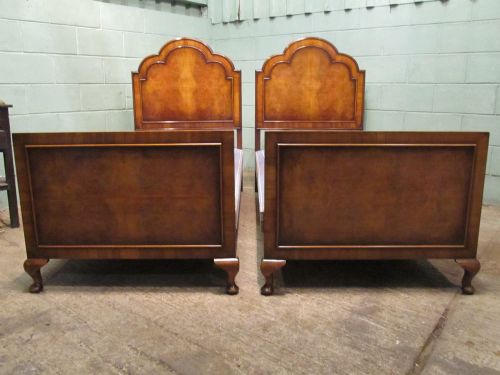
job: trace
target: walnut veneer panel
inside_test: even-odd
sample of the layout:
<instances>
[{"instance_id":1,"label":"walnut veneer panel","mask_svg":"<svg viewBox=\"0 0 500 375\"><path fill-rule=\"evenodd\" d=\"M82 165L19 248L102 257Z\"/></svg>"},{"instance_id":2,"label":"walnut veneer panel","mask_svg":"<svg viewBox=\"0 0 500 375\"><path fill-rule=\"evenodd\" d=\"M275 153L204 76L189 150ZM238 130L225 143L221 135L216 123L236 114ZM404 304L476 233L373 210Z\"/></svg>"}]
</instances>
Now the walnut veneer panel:
<instances>
[{"instance_id":1,"label":"walnut veneer panel","mask_svg":"<svg viewBox=\"0 0 500 375\"><path fill-rule=\"evenodd\" d=\"M339 53L333 45L325 40L317 38L305 38L290 44L281 55L273 56L266 60L261 71L256 71L256 128L278 128L282 129L299 128L362 129L364 97L364 86L365 72L360 70L355 60L350 56Z\"/></svg>"},{"instance_id":2,"label":"walnut veneer panel","mask_svg":"<svg viewBox=\"0 0 500 375\"><path fill-rule=\"evenodd\" d=\"M27 151L31 181L31 191L34 198L34 212L39 245L155 245L168 244L191 245L221 245L220 145L206 146L127 146L115 145L102 147L86 146L52 148L31 146Z\"/></svg>"},{"instance_id":3,"label":"walnut veneer panel","mask_svg":"<svg viewBox=\"0 0 500 375\"><path fill-rule=\"evenodd\" d=\"M280 170L278 191L279 197L278 246L351 245L404 245L408 244L423 245L464 245L466 218L474 151L474 146L429 147L381 146L362 147L350 146L327 146L323 147L295 146L284 146L279 147Z\"/></svg>"},{"instance_id":4,"label":"walnut veneer panel","mask_svg":"<svg viewBox=\"0 0 500 375\"><path fill-rule=\"evenodd\" d=\"M180 128L241 128L241 73L235 69L233 63L226 57L216 54L206 45L199 41L186 38L179 38L171 41L164 45L158 55L146 57L139 66L138 72L132 74L133 84L135 129Z\"/></svg>"}]
</instances>

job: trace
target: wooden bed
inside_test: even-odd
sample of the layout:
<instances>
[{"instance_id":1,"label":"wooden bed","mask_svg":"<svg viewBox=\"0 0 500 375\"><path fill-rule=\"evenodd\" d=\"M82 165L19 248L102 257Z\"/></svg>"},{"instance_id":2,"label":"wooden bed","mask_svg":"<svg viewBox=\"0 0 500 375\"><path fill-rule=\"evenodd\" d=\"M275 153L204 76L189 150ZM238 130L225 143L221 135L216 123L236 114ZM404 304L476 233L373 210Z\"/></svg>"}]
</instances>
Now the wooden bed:
<instances>
[{"instance_id":1,"label":"wooden bed","mask_svg":"<svg viewBox=\"0 0 500 375\"><path fill-rule=\"evenodd\" d=\"M270 57L256 74L256 182L259 210L264 230L264 257L260 266L266 281L260 292L265 295L273 294L273 273L285 265L286 260L454 258L465 270L462 287L464 293L473 294L471 280L480 268L476 255L488 136L480 133L372 133L360 132L363 128L364 73L353 58L340 53L327 41L316 38L306 38L290 44L281 55ZM265 151L260 149L260 130L266 130Z\"/></svg>"},{"instance_id":2,"label":"wooden bed","mask_svg":"<svg viewBox=\"0 0 500 375\"><path fill-rule=\"evenodd\" d=\"M241 146L241 76L229 59L213 53L209 47L199 41L182 38L167 43L157 55L146 57L133 75L134 115L136 132L110 133L19 134L14 139L28 258L24 269L35 279L30 292L40 292L43 288L40 268L51 258L126 259L163 258L213 258L216 266L228 271L227 294L237 294L238 288L234 281L240 263L236 255L236 243L243 161Z\"/></svg>"},{"instance_id":3,"label":"wooden bed","mask_svg":"<svg viewBox=\"0 0 500 375\"><path fill-rule=\"evenodd\" d=\"M258 206L261 219L264 212L264 181L265 153L260 147L261 131L282 129L297 130L315 129L352 130L363 130L365 75L353 58L345 54L339 53L335 47L327 41L319 38L305 38L292 43L284 50L283 54L270 57L264 63L261 71L256 71L256 102L255 139L256 161L256 191L258 191Z\"/></svg>"},{"instance_id":4,"label":"wooden bed","mask_svg":"<svg viewBox=\"0 0 500 375\"><path fill-rule=\"evenodd\" d=\"M481 266L476 258L489 133L445 132L385 132L277 131L266 133L266 162L265 191L266 207L264 223L264 258L260 267L266 280L261 293L268 296L273 293L273 272L284 266L287 260L347 259L351 260L453 258L465 271L462 283L463 294L471 294L475 291L470 282Z\"/></svg>"}]
</instances>

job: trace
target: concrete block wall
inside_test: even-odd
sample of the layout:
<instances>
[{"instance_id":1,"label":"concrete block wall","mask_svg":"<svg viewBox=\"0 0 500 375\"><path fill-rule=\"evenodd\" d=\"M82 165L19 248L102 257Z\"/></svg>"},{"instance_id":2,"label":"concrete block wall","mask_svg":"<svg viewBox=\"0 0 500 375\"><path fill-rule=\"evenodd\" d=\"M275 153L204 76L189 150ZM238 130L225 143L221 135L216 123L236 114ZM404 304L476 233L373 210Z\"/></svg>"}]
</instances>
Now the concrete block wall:
<instances>
[{"instance_id":1,"label":"concrete block wall","mask_svg":"<svg viewBox=\"0 0 500 375\"><path fill-rule=\"evenodd\" d=\"M124 5L91 0L0 0L0 99L15 106L10 110L12 132L61 131L104 131L133 130L131 72L136 70L143 57L156 53L163 44L175 37L189 36L209 40L211 24L207 18L189 11L187 15L179 14L181 8L164 3L159 6L154 0L129 1ZM6 207L6 194L0 194L0 207ZM0 175L3 175L3 161L0 168Z\"/></svg>"},{"instance_id":2,"label":"concrete block wall","mask_svg":"<svg viewBox=\"0 0 500 375\"><path fill-rule=\"evenodd\" d=\"M271 18L263 18L234 23L218 23L213 25L211 45L215 51L230 56L242 71L243 89L243 113L245 160L246 168L253 169L254 125L254 71L261 68L263 61L271 55L279 53L292 41L307 36L317 36L331 41L340 51L354 56L366 72L365 130L453 130L490 131L490 144L485 193L485 202L500 203L500 0L460 0L416 2L405 1L389 6L385 0L368 8L364 2L352 3L352 9L346 10L344 0L333 11Z\"/></svg>"},{"instance_id":3,"label":"concrete block wall","mask_svg":"<svg viewBox=\"0 0 500 375\"><path fill-rule=\"evenodd\" d=\"M14 132L43 130L43 131L133 130L131 90L131 73L145 56L156 53L162 45L172 38L180 36L191 36L207 40L210 35L210 22L205 18L170 13L164 10L147 9L132 5L127 6L90 0L1 0L0 13L0 98L15 105L11 111L11 125Z\"/></svg>"}]
</instances>

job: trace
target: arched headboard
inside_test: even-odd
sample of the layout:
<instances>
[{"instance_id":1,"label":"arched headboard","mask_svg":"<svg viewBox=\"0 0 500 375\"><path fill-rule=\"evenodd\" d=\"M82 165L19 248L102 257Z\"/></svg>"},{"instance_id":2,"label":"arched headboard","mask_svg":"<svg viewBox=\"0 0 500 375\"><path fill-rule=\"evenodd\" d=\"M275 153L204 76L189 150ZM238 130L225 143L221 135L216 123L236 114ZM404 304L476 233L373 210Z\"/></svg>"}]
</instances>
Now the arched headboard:
<instances>
[{"instance_id":1,"label":"arched headboard","mask_svg":"<svg viewBox=\"0 0 500 375\"><path fill-rule=\"evenodd\" d=\"M363 113L365 78L365 72L359 69L357 62L350 56L339 53L335 47L327 41L319 38L305 38L292 43L284 50L283 54L272 56L264 62L262 70L256 72L256 130L261 129L331 129L354 130L363 128Z\"/></svg>"},{"instance_id":2,"label":"arched headboard","mask_svg":"<svg viewBox=\"0 0 500 375\"><path fill-rule=\"evenodd\" d=\"M241 148L241 73L235 69L231 60L226 57L216 54L205 44L197 40L185 38L179 38L169 42L162 47L158 55L147 56L140 64L137 72L132 73L134 104L135 129L238 129L238 144Z\"/></svg>"}]
</instances>

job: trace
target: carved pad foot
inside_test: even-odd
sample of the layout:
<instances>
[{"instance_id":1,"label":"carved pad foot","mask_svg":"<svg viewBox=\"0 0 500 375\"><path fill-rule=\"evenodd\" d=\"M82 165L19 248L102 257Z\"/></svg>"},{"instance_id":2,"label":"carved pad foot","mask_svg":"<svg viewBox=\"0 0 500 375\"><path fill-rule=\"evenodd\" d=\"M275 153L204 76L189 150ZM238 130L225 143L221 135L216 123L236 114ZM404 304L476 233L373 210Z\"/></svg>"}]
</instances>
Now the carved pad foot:
<instances>
[{"instance_id":1,"label":"carved pad foot","mask_svg":"<svg viewBox=\"0 0 500 375\"><path fill-rule=\"evenodd\" d=\"M480 262L476 259L455 259L456 263L458 263L464 270L464 274L462 280L462 293L466 295L471 295L475 293L475 288L471 285L472 280L479 271L481 266L480 267Z\"/></svg>"},{"instance_id":2,"label":"carved pad foot","mask_svg":"<svg viewBox=\"0 0 500 375\"><path fill-rule=\"evenodd\" d=\"M273 283L273 274L280 269L286 264L286 260L262 259L261 266L261 271L265 279L265 283L261 289L261 294L265 296L269 296L273 294L274 290Z\"/></svg>"},{"instance_id":3,"label":"carved pad foot","mask_svg":"<svg viewBox=\"0 0 500 375\"><path fill-rule=\"evenodd\" d=\"M214 259L214 263L216 267L223 269L227 274L227 278L226 293L230 295L235 295L239 293L239 288L235 282L235 278L239 270L239 258L217 258L219 259Z\"/></svg>"},{"instance_id":4,"label":"carved pad foot","mask_svg":"<svg viewBox=\"0 0 500 375\"><path fill-rule=\"evenodd\" d=\"M41 274L40 269L48 263L49 259L27 259L24 263L24 269L32 278L34 282L29 288L29 293L40 293L43 289L43 280Z\"/></svg>"}]
</instances>

